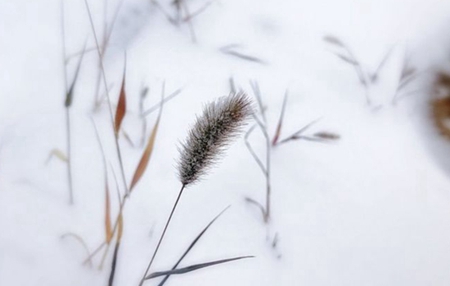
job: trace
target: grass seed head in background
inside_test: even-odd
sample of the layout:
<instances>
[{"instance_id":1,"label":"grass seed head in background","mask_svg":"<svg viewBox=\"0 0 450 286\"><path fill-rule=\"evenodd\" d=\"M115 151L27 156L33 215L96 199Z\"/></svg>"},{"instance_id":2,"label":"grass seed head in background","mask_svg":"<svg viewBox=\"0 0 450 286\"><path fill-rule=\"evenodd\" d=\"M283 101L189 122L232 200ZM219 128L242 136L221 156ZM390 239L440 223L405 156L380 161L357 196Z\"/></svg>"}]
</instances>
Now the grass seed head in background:
<instances>
[{"instance_id":1,"label":"grass seed head in background","mask_svg":"<svg viewBox=\"0 0 450 286\"><path fill-rule=\"evenodd\" d=\"M239 92L221 98L205 106L203 113L197 120L189 132L187 139L182 145L180 149L180 158L178 166L179 179L184 186L195 182L201 178L214 163L216 163L225 148L230 142L234 138L241 132L243 127L252 114L252 105L251 101L245 93Z\"/></svg>"}]
</instances>

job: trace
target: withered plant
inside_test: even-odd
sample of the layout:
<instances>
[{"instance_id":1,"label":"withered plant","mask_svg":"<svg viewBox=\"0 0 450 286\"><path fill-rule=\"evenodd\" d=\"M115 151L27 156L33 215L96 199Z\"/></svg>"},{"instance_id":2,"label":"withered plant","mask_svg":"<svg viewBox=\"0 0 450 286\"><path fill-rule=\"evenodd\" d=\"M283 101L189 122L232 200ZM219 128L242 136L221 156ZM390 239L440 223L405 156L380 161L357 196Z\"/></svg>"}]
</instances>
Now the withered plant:
<instances>
[{"instance_id":1,"label":"withered plant","mask_svg":"<svg viewBox=\"0 0 450 286\"><path fill-rule=\"evenodd\" d=\"M197 38L192 20L207 10L214 1L209 1L205 3L192 12L186 0L172 0L170 4L171 8L167 9L157 0L150 0L154 5L167 19L170 23L178 27L182 24L187 24L190 32L191 38L194 43L197 42Z\"/></svg>"},{"instance_id":2,"label":"withered plant","mask_svg":"<svg viewBox=\"0 0 450 286\"><path fill-rule=\"evenodd\" d=\"M151 266L154 261L179 201L184 190L200 180L215 163L224 152L226 147L241 131L252 112L251 102L244 93L235 93L209 104L205 108L202 116L198 117L186 140L180 148L180 158L178 168L178 172L181 188L149 263L140 282L140 286L147 280L158 277L165 276L160 285L163 285L170 275L179 275L207 267L251 257L247 256L236 257L202 263L181 268L176 268L179 264L215 220L217 217L199 234L176 264L171 270L149 273ZM177 95L181 91L176 91L166 99L164 95L165 88L163 84L161 101L157 107L145 111L141 105L141 114L143 118L152 112L159 109L159 113L148 137L147 143L129 184L125 174L122 153L119 143L120 136L123 132L122 124L127 114L126 73L126 57L117 105L114 112L110 96L104 67L102 50L98 40L89 5L88 0L84 0L94 38L99 60L102 81L104 85L105 93L117 159L121 176L120 180L117 179L113 164L108 164L108 159L103 147L102 141L94 120L94 125L102 156L104 171L104 227L105 238L93 252L89 254L84 263L93 264L93 259L103 248L103 253L99 265L100 270L108 254L111 246L113 246L111 267L108 282L109 286L114 285L114 279L121 246L124 228L124 208L131 195L147 168L153 152L164 103ZM108 165L113 174L117 193L118 209L114 211L111 202L113 198L110 191ZM81 237L69 232L65 237L72 237L78 240L87 250L87 245ZM66 107L70 106L73 84L66 96ZM119 186L119 181L123 182L123 186ZM112 219L114 213L115 220Z\"/></svg>"},{"instance_id":3,"label":"withered plant","mask_svg":"<svg viewBox=\"0 0 450 286\"><path fill-rule=\"evenodd\" d=\"M253 116L256 123L252 125L245 135L245 143L248 150L257 164L265 179L265 202L261 203L254 199L249 197L245 198L246 202L256 207L261 213L262 220L265 224L269 224L271 219L271 197L272 193L271 174L271 161L273 150L280 145L297 140L302 140L325 143L334 141L340 138L337 134L326 131L320 131L309 134L305 134L308 130L320 120L316 119L292 134L281 140L281 136L288 95L288 91L285 92L279 119L273 137L269 133L269 123L266 116L266 107L263 101L259 85L256 81L249 81L257 102L259 112L255 112ZM262 157L257 154L249 140L251 133L259 129L264 138L265 153ZM279 237L277 233L270 238L271 247L276 248ZM232 91L236 88L232 79L230 81Z\"/></svg>"},{"instance_id":4,"label":"withered plant","mask_svg":"<svg viewBox=\"0 0 450 286\"><path fill-rule=\"evenodd\" d=\"M377 110L383 106L374 106L373 100L370 96L370 89L377 84L382 71L389 59L393 51L393 47L388 50L384 55L373 72L363 65L349 46L344 41L337 37L332 35L327 35L322 39L333 48L332 52L341 60L349 65L354 69L360 83L363 86L367 105ZM409 57L405 56L400 74L399 81L395 92L392 98L392 104L394 105L401 99L415 92L416 91L407 91L406 87L416 78L418 74L415 68L411 64Z\"/></svg>"}]
</instances>

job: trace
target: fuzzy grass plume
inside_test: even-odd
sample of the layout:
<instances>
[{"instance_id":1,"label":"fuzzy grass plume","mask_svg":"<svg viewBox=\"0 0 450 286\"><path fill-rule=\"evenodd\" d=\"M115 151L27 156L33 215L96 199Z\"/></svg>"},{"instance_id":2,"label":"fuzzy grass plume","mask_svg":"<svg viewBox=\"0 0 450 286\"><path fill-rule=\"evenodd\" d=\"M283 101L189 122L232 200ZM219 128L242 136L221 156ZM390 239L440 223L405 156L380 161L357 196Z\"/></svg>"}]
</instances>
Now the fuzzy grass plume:
<instances>
[{"instance_id":1,"label":"fuzzy grass plume","mask_svg":"<svg viewBox=\"0 0 450 286\"><path fill-rule=\"evenodd\" d=\"M202 116L198 117L194 125L189 132L187 139L182 145L180 149L180 158L178 166L179 179L184 186L188 185L197 181L216 163L224 151L226 146L239 134L246 122L252 113L251 102L245 93L239 92L222 98L205 106Z\"/></svg>"},{"instance_id":2,"label":"fuzzy grass plume","mask_svg":"<svg viewBox=\"0 0 450 286\"><path fill-rule=\"evenodd\" d=\"M252 113L251 101L245 93L240 92L238 93L233 93L228 96L220 98L216 101L205 106L202 116L198 117L195 123L189 132L187 139L182 145L180 149L180 158L178 168L179 178L182 184L181 188L166 223L149 263L139 284L141 286L147 278L147 275L157 254L169 225L185 188L188 185L196 182L210 169L213 164L217 162L220 156L224 152L225 148L240 132Z\"/></svg>"}]
</instances>

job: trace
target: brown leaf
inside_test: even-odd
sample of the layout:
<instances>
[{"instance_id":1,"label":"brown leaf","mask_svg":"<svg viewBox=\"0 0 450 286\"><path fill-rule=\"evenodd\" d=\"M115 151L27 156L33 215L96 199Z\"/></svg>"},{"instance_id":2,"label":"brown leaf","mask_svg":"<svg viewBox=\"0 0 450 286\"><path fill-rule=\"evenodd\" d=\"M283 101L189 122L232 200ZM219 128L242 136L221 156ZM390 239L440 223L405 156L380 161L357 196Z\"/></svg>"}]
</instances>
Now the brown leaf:
<instances>
[{"instance_id":1,"label":"brown leaf","mask_svg":"<svg viewBox=\"0 0 450 286\"><path fill-rule=\"evenodd\" d=\"M110 200L109 189L106 177L105 179L105 227L106 243L108 243L109 244L113 236L113 234L111 226Z\"/></svg>"},{"instance_id":2,"label":"brown leaf","mask_svg":"<svg viewBox=\"0 0 450 286\"><path fill-rule=\"evenodd\" d=\"M120 244L123 232L123 219L122 210L119 214L118 221L118 229L117 240L116 244Z\"/></svg>"},{"instance_id":3,"label":"brown leaf","mask_svg":"<svg viewBox=\"0 0 450 286\"><path fill-rule=\"evenodd\" d=\"M142 176L146 169L152 153L155 141L159 123L160 119L160 116L159 116L151 133L146 147L139 163L134 174L130 187L130 193L134 187L138 182Z\"/></svg>"},{"instance_id":4,"label":"brown leaf","mask_svg":"<svg viewBox=\"0 0 450 286\"><path fill-rule=\"evenodd\" d=\"M124 71L121 89L120 93L119 100L115 116L115 130L116 136L117 136L120 130L121 125L126 112L126 101L125 82L125 68Z\"/></svg>"}]
</instances>

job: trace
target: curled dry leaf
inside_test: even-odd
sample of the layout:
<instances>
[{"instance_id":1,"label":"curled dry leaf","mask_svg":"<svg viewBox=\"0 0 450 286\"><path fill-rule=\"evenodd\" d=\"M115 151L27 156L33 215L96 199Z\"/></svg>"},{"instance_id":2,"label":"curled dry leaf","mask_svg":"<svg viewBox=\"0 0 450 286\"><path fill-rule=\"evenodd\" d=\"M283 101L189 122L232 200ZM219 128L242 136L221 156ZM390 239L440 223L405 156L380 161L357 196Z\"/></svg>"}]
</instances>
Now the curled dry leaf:
<instances>
[{"instance_id":1,"label":"curled dry leaf","mask_svg":"<svg viewBox=\"0 0 450 286\"><path fill-rule=\"evenodd\" d=\"M119 134L120 128L126 112L126 101L125 82L125 69L124 71L121 88L118 105L117 108L115 116L115 130L116 136Z\"/></svg>"},{"instance_id":2,"label":"curled dry leaf","mask_svg":"<svg viewBox=\"0 0 450 286\"><path fill-rule=\"evenodd\" d=\"M139 163L134 174L130 187L130 192L131 192L142 176L146 169L151 156L153 150L157 132L160 120L160 118L161 112L160 114L151 133L146 147Z\"/></svg>"}]
</instances>

